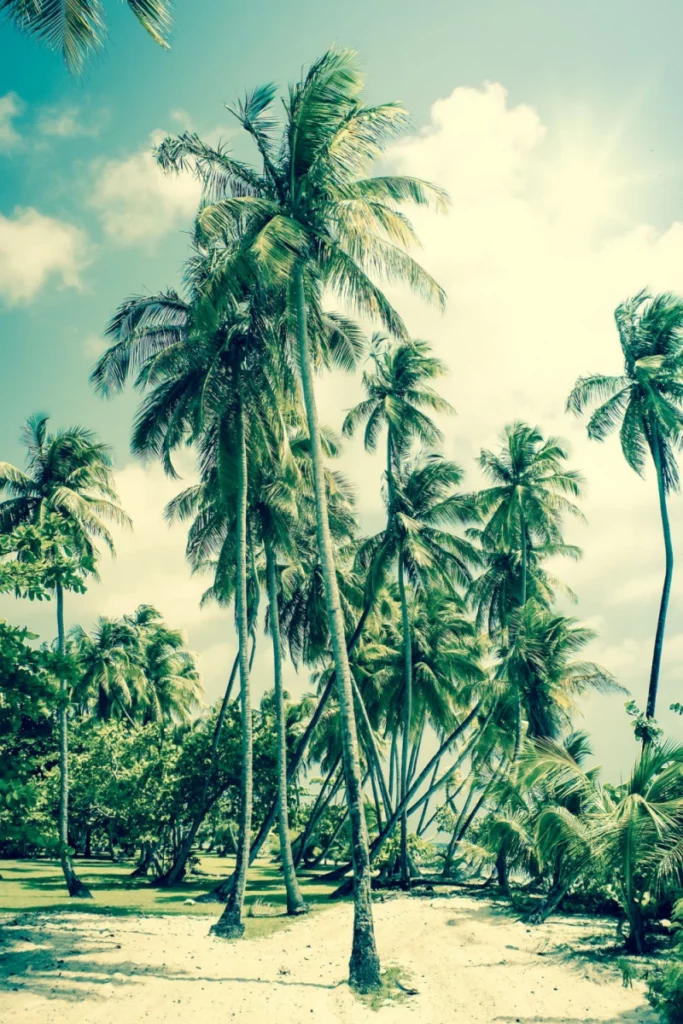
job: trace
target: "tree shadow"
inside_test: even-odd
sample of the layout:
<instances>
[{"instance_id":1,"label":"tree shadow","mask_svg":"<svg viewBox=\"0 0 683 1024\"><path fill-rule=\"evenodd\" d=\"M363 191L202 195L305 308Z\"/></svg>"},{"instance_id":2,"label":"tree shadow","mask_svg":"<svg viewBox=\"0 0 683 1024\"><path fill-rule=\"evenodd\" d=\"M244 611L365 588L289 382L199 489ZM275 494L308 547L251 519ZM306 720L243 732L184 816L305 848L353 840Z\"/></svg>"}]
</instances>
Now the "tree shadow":
<instances>
[{"instance_id":1,"label":"tree shadow","mask_svg":"<svg viewBox=\"0 0 683 1024\"><path fill-rule=\"evenodd\" d=\"M5 926L0 933L0 1002L4 993L25 991L48 999L68 1002L99 1001L107 999L106 985L117 988L138 983L148 978L177 983L236 984L308 988L331 991L347 982L343 980L330 984L279 977L275 978L213 975L203 971L167 967L126 960L98 961L95 957L110 954L120 947L115 935L90 937L86 930L67 926L50 928L50 922L38 921L33 925L20 924Z\"/></svg>"}]
</instances>

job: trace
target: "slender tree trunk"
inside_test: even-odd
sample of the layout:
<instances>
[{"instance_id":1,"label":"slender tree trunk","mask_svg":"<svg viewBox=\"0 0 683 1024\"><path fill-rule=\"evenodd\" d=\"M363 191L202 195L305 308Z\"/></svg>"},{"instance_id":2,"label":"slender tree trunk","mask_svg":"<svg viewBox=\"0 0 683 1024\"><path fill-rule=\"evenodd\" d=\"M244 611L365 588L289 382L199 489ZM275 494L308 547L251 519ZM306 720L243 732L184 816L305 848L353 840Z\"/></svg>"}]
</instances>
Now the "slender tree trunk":
<instances>
[{"instance_id":1,"label":"slender tree trunk","mask_svg":"<svg viewBox=\"0 0 683 1024\"><path fill-rule=\"evenodd\" d=\"M373 841L370 847L370 854L371 862L375 860L392 832L397 822L407 807L409 816L417 811L430 796L433 789L429 790L410 807L409 804L431 772L437 760L445 755L448 750L476 716L481 706L480 701L468 713L441 745L433 756L422 769L415 780L408 789L405 798L399 801L383 830ZM349 868L348 863L325 876L323 880L334 880L343 876ZM466 749L452 767L436 783L434 789L438 789L455 768L466 752Z\"/></svg>"},{"instance_id":2,"label":"slender tree trunk","mask_svg":"<svg viewBox=\"0 0 683 1024\"><path fill-rule=\"evenodd\" d=\"M528 558L527 551L527 539L525 522L522 516L521 525L521 552L522 556L521 573L520 600L521 607L525 606L527 598L527 562Z\"/></svg>"},{"instance_id":3,"label":"slender tree trunk","mask_svg":"<svg viewBox=\"0 0 683 1024\"><path fill-rule=\"evenodd\" d=\"M200 800L189 829L182 843L178 854L168 872L153 883L165 887L170 887L178 884L185 875L187 861L197 834L210 807L208 800L208 794L211 778L215 764L222 731L239 663L239 651L233 663L214 731L209 764L204 775Z\"/></svg>"},{"instance_id":4,"label":"slender tree trunk","mask_svg":"<svg viewBox=\"0 0 683 1024\"><path fill-rule=\"evenodd\" d=\"M401 775L400 788L401 800L405 799L408 786L408 771L410 748L410 734L412 714L412 650L408 606L405 582L404 558L400 554L398 566L398 579L402 621L404 670L403 725L403 740L401 760ZM401 883L406 888L410 888L410 873L408 861L408 817L406 808L401 816L400 857Z\"/></svg>"},{"instance_id":5,"label":"slender tree trunk","mask_svg":"<svg viewBox=\"0 0 683 1024\"><path fill-rule=\"evenodd\" d=\"M336 780L328 792L328 787L334 774L337 770L341 757L338 756L323 783L313 806L305 829L295 841L296 849L295 865L299 866L304 858L307 847L319 820L329 804L334 798L342 781L342 772L340 772Z\"/></svg>"},{"instance_id":6,"label":"slender tree trunk","mask_svg":"<svg viewBox=\"0 0 683 1024\"><path fill-rule=\"evenodd\" d=\"M422 810L417 829L417 835L422 835L425 828L425 821L429 805L429 797L423 805ZM433 786L436 780L440 766L440 758L435 764L430 786Z\"/></svg>"},{"instance_id":7,"label":"slender tree trunk","mask_svg":"<svg viewBox=\"0 0 683 1024\"><path fill-rule=\"evenodd\" d=\"M336 675L333 669L297 747L288 768L288 783L291 783L296 776L303 761L310 739L318 725L336 682ZM254 861L271 831L277 816L277 797L272 803L250 848L250 865ZM233 885L233 875L206 893L196 898L198 902L225 902ZM349 654L353 650L363 632L364 626L372 606L371 602L366 604L356 626L348 645Z\"/></svg>"},{"instance_id":8,"label":"slender tree trunk","mask_svg":"<svg viewBox=\"0 0 683 1024\"><path fill-rule=\"evenodd\" d=\"M58 715L59 753L59 791L58 828L60 848L60 859L68 891L71 897L92 898L92 894L77 876L69 853L68 828L68 803L69 793L68 760L68 689L63 670L60 675L59 688L60 701ZM57 582L56 591L57 625L58 635L58 652L61 657L65 658L64 595L62 585Z\"/></svg>"},{"instance_id":9,"label":"slender tree trunk","mask_svg":"<svg viewBox=\"0 0 683 1024\"><path fill-rule=\"evenodd\" d=\"M301 380L311 446L316 506L317 538L323 576L333 658L335 667L347 792L351 829L354 871L354 920L352 948L349 967L351 984L364 991L380 987L380 962L376 947L372 910L371 875L366 822L364 816L362 782L353 701L353 695L341 604L337 584L333 546L329 525L323 457L315 398L311 356L307 329L303 263L295 269L295 294Z\"/></svg>"},{"instance_id":10,"label":"slender tree trunk","mask_svg":"<svg viewBox=\"0 0 683 1024\"><path fill-rule=\"evenodd\" d=\"M656 434L651 448L656 470L659 502L665 550L665 575L658 617L649 684L646 712L647 718L655 718L655 713L660 670L669 600L674 566L674 558L663 471L659 438Z\"/></svg>"},{"instance_id":11,"label":"slender tree trunk","mask_svg":"<svg viewBox=\"0 0 683 1024\"><path fill-rule=\"evenodd\" d=\"M249 863L251 832L253 789L253 731L249 668L249 616L247 586L247 523L248 477L244 410L240 401L237 417L238 445L238 471L236 523L236 603L240 681L241 739L242 771L241 785L240 826L236 864L235 879L222 915L212 929L213 933L222 937L234 939L242 937L245 929L242 918Z\"/></svg>"},{"instance_id":12,"label":"slender tree trunk","mask_svg":"<svg viewBox=\"0 0 683 1024\"><path fill-rule=\"evenodd\" d=\"M408 770L408 782L411 782L415 774L423 740L426 718L426 714L423 710L415 742L413 743Z\"/></svg>"},{"instance_id":13,"label":"slender tree trunk","mask_svg":"<svg viewBox=\"0 0 683 1024\"><path fill-rule=\"evenodd\" d=\"M273 650L277 750L278 798L278 821L281 857L286 893L288 915L299 915L308 912L309 908L303 898L298 882L294 864L289 833L287 768L286 706L282 675L282 662L278 594L278 584L276 574L275 557L269 537L265 535L264 540L271 633Z\"/></svg>"},{"instance_id":14,"label":"slender tree trunk","mask_svg":"<svg viewBox=\"0 0 683 1024\"><path fill-rule=\"evenodd\" d=\"M352 683L356 705L359 712L366 738L366 749L369 764L374 767L374 774L371 770L371 777L378 782L387 816L391 814L392 806L383 773L381 761L378 750L372 725L369 719L363 698L355 678L352 673Z\"/></svg>"}]
</instances>

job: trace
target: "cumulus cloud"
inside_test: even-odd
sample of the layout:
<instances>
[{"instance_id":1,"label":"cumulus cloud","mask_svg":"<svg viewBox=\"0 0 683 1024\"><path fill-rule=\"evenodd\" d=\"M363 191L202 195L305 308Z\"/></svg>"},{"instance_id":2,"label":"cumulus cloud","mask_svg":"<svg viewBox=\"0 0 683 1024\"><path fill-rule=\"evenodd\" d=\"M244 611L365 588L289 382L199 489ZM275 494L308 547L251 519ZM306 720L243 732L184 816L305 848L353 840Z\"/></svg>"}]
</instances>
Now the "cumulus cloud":
<instances>
[{"instance_id":1,"label":"cumulus cloud","mask_svg":"<svg viewBox=\"0 0 683 1024\"><path fill-rule=\"evenodd\" d=\"M654 291L682 290L683 224L675 222L665 229L603 218L590 174L577 180L578 195L564 188L548 202L548 144L553 132L527 104L512 105L502 85L491 83L480 88L458 88L432 106L430 124L394 145L388 155L387 169L435 181L447 189L453 202L448 215L418 214L414 219L424 248L415 254L448 292L448 307L444 316L399 289L389 291L414 336L429 338L451 371L439 388L458 410L457 419L443 421L446 452L466 467L469 487L481 484L473 462L480 448L494 446L503 424L519 417L570 440L573 464L587 476L587 493L583 505L590 525L569 524L567 539L584 547L584 559L577 564L563 563L554 568L576 591L581 603L570 612L591 619L600 616L602 636L594 653L644 705L663 569L663 553L655 482L651 472L644 482L625 465L616 437L601 445L586 440L585 425L564 413L565 400L577 376L591 372L620 372L620 350L612 316L616 304L646 285ZM619 697L586 701L587 721L597 738L598 755L612 768L622 763L633 745L626 719L619 711ZM351 442L342 466L355 484L366 530L381 523L381 459L364 456L359 439ZM333 425L360 396L358 378L335 375L320 382L320 404ZM661 684L662 720L676 728L664 710L679 696L683 646L667 644ZM670 635L683 631L683 576L675 579ZM681 499L670 499L674 537L683 538ZM590 220L571 216L578 206L594 211ZM628 194L621 193L622 211L627 208Z\"/></svg>"},{"instance_id":2,"label":"cumulus cloud","mask_svg":"<svg viewBox=\"0 0 683 1024\"><path fill-rule=\"evenodd\" d=\"M80 274L87 261L87 248L85 236L79 228L55 218L44 215L34 208L16 209L12 216L0 215L0 296L11 305L32 299L50 277L57 277L64 286L77 288L80 284Z\"/></svg>"},{"instance_id":3,"label":"cumulus cloud","mask_svg":"<svg viewBox=\"0 0 683 1024\"><path fill-rule=\"evenodd\" d=\"M14 148L20 144L21 139L13 123L22 112L24 106L18 95L14 92L9 92L0 98L0 150Z\"/></svg>"},{"instance_id":4,"label":"cumulus cloud","mask_svg":"<svg viewBox=\"0 0 683 1024\"><path fill-rule=\"evenodd\" d=\"M98 212L106 234L118 244L152 246L164 235L190 223L199 203L200 189L198 183L191 175L166 174L157 166L152 149L160 141L164 133L154 133L143 149L121 160L109 160L95 169L96 179L91 202Z\"/></svg>"}]
</instances>

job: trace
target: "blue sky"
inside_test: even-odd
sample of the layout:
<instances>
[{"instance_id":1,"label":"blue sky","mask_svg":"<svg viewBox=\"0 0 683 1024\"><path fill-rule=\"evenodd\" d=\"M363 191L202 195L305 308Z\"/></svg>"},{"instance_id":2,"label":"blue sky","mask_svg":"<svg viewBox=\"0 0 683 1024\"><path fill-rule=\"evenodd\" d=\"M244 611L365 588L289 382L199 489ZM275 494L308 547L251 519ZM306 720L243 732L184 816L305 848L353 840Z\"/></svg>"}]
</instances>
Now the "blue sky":
<instances>
[{"instance_id":1,"label":"blue sky","mask_svg":"<svg viewBox=\"0 0 683 1024\"><path fill-rule=\"evenodd\" d=\"M72 619L127 612L139 600L155 600L201 653L208 693L215 698L234 642L226 616L195 611L201 583L188 580L182 560L182 535L160 525L160 506L175 490L154 470L132 466L127 446L133 396L106 403L91 394L87 377L108 318L123 297L176 283L195 195L191 181L161 182L150 159L151 138L189 126L212 138L230 138L231 122L223 106L249 87L271 79L284 85L333 41L359 49L366 67L370 99L401 99L413 113L414 133L389 156L395 167L437 179L454 194L454 211L445 222L424 221L424 260L445 283L451 300L447 317L439 319L407 296L395 296L416 334L431 338L454 372L447 392L461 416L446 428L447 448L471 471L479 447L491 445L506 419L519 415L571 439L577 463L588 475L588 529L576 528L575 540L587 549L582 564L558 569L582 598L577 611L602 633L595 652L642 701L658 594L661 554L653 481L641 482L622 466L617 445L587 446L581 427L562 416L562 400L577 373L619 366L611 315L615 303L642 285L683 291L683 136L680 113L683 79L680 46L683 12L675 2L579 2L570 6L536 2L420 3L349 0L341 5L301 2L236 5L215 0L178 0L172 52L158 51L121 4L110 0L108 49L79 80L70 80L58 59L6 26L0 28L0 331L4 384L0 415L1 459L21 460L17 436L24 417L37 410L49 411L56 426L80 421L97 430L115 449L122 493L136 521L136 534L121 540L118 564L103 566L103 583L71 608ZM589 702L587 713L599 756L613 771L629 763L633 750L618 697ZM381 467L351 445L347 464L356 483L364 524L378 522ZM679 699L683 661L683 587L673 601L662 706ZM357 396L357 381L322 381L322 398L333 425ZM0 613L24 619L49 636L52 611L2 601ZM677 537L683 537L680 499L671 512ZM258 664L266 685L269 664L265 650Z\"/></svg>"}]
</instances>

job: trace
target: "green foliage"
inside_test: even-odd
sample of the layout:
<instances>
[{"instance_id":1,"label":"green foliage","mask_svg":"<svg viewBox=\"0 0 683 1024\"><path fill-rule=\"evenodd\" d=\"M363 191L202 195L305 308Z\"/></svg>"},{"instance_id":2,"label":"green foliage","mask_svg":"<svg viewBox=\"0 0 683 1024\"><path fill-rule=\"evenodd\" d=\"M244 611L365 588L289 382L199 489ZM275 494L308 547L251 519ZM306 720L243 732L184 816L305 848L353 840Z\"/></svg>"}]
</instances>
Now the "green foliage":
<instances>
[{"instance_id":1,"label":"green foliage","mask_svg":"<svg viewBox=\"0 0 683 1024\"><path fill-rule=\"evenodd\" d=\"M52 596L58 583L65 590L81 593L85 593L87 576L96 572L93 552L77 552L71 525L57 514L43 512L36 523L23 523L15 527L11 533L0 535L0 592L13 592L15 596L32 600L43 600Z\"/></svg>"},{"instance_id":2,"label":"green foliage","mask_svg":"<svg viewBox=\"0 0 683 1024\"><path fill-rule=\"evenodd\" d=\"M650 718L640 710L634 700L630 700L626 702L625 707L627 714L631 719L634 734L637 740L647 743L660 740L663 734L663 729L658 725L654 719ZM672 710L675 710L676 705L672 705Z\"/></svg>"},{"instance_id":3,"label":"green foliage","mask_svg":"<svg viewBox=\"0 0 683 1024\"><path fill-rule=\"evenodd\" d=\"M664 966L657 966L648 974L647 996L650 1003L659 1013L662 1021L666 1024L679 1024L683 1018L683 900L678 900L674 906L672 917L674 946L672 959Z\"/></svg>"},{"instance_id":4,"label":"green foliage","mask_svg":"<svg viewBox=\"0 0 683 1024\"><path fill-rule=\"evenodd\" d=\"M67 3L57 3L52 0L0 0L0 12L4 12L18 29L36 38L50 49L60 53L69 71L73 73L81 72L86 62L103 44L106 37L106 26L103 6L101 0L71 0ZM158 45L168 49L168 37L171 26L171 6L169 0L126 0L128 6L138 21Z\"/></svg>"},{"instance_id":5,"label":"green foliage","mask_svg":"<svg viewBox=\"0 0 683 1024\"><path fill-rule=\"evenodd\" d=\"M33 647L30 642L37 638L27 630L13 627L0 619L0 838L0 851L6 853L16 849L28 851L42 845L46 833L51 827L38 812L37 807L42 776L46 766L55 757L52 714L57 703L56 672L62 668L60 659L50 651Z\"/></svg>"}]
</instances>

